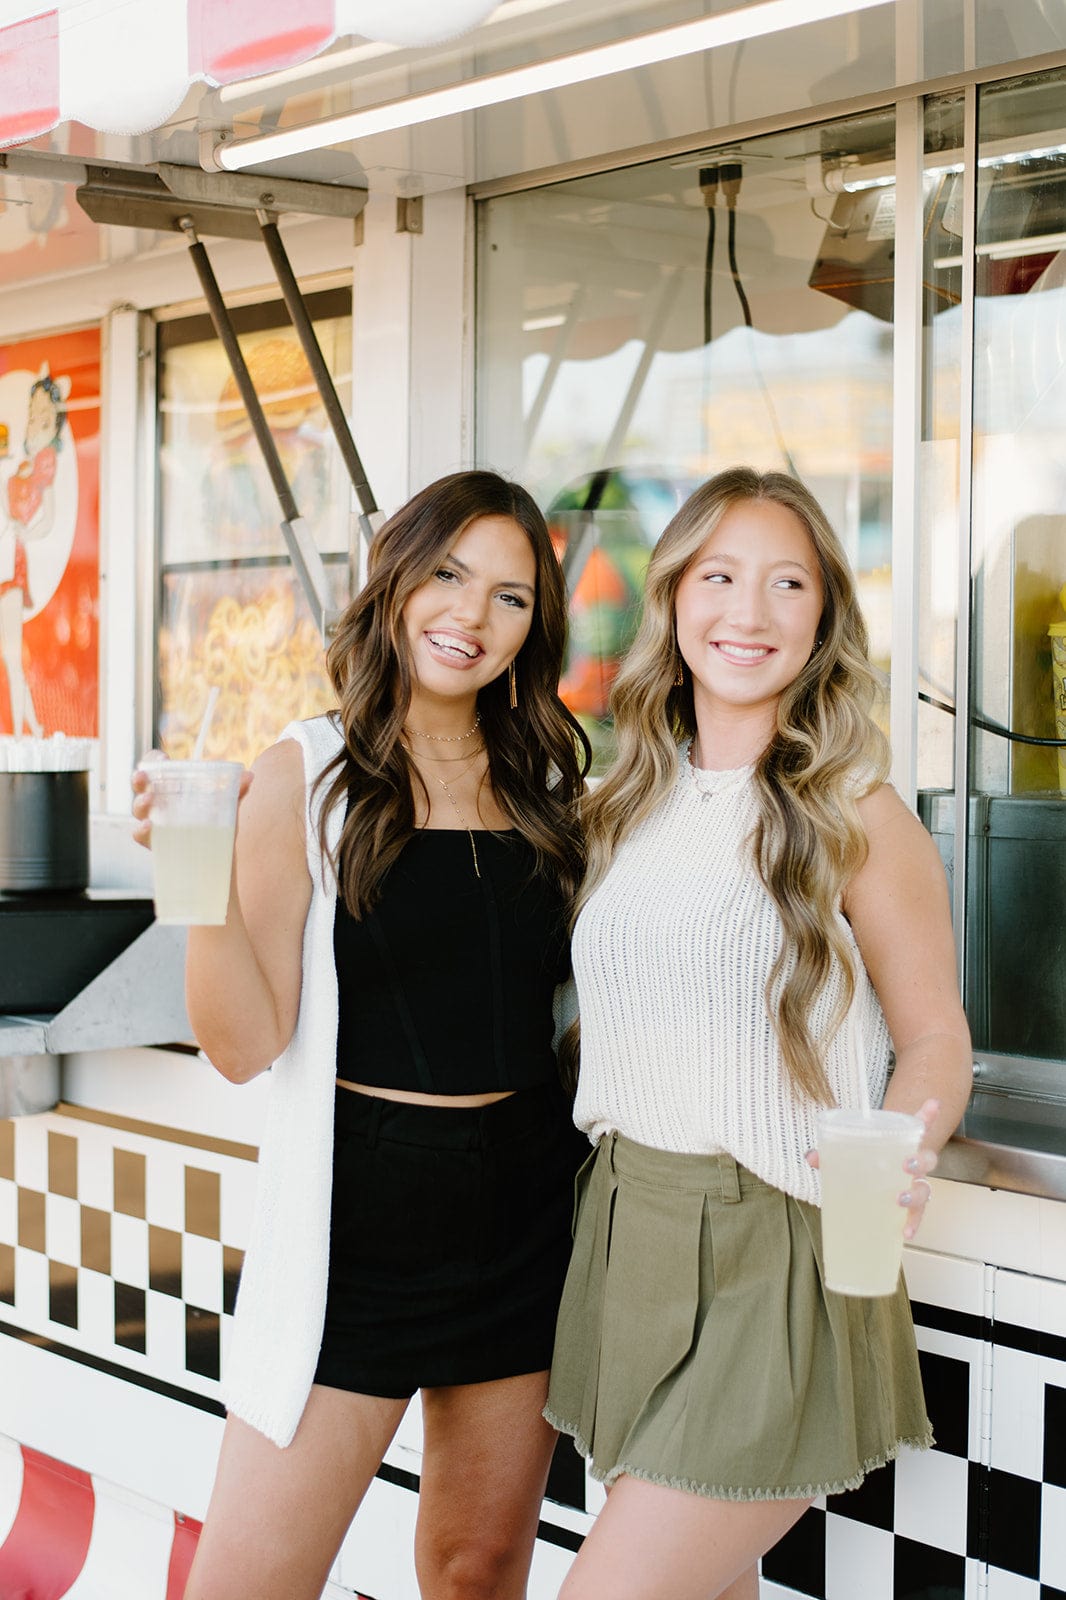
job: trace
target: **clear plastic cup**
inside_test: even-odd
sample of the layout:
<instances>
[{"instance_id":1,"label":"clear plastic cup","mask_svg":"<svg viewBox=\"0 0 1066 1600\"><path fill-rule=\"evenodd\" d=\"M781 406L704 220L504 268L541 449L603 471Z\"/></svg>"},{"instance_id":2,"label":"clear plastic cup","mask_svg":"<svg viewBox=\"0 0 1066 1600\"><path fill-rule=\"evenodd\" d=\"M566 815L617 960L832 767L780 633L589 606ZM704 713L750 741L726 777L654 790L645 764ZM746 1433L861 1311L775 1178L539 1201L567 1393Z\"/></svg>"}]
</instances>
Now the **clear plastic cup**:
<instances>
[{"instance_id":1,"label":"clear plastic cup","mask_svg":"<svg viewBox=\"0 0 1066 1600\"><path fill-rule=\"evenodd\" d=\"M899 1203L899 1196L909 1185L903 1163L918 1150L924 1129L919 1116L876 1109L865 1116L861 1111L828 1110L817 1116L817 1144L821 1182L821 1216L825 1284L832 1292L873 1298L894 1293L898 1284L907 1211Z\"/></svg>"},{"instance_id":2,"label":"clear plastic cup","mask_svg":"<svg viewBox=\"0 0 1066 1600\"><path fill-rule=\"evenodd\" d=\"M244 768L238 763L215 761L161 761L142 762L142 770L148 775L151 800L150 819L156 920L163 924L196 925L224 925L229 898L239 786Z\"/></svg>"}]
</instances>

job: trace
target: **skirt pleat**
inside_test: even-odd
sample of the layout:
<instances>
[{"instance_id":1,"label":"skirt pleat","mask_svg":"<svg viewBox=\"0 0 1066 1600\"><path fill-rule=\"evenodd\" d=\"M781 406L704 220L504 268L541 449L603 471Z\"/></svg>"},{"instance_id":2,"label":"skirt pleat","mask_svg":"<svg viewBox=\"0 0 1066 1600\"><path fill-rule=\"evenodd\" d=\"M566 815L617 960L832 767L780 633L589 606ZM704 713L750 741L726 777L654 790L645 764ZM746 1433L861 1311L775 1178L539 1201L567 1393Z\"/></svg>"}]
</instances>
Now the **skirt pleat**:
<instances>
[{"instance_id":1,"label":"skirt pleat","mask_svg":"<svg viewBox=\"0 0 1066 1600\"><path fill-rule=\"evenodd\" d=\"M826 1291L821 1273L820 1212L756 1178L727 1156L675 1155L614 1136L604 1139L578 1176L574 1251L560 1309L547 1415L589 1457L593 1476L610 1483L623 1474L725 1499L802 1498L856 1487L868 1470L893 1458L903 1444L925 1449L931 1443L906 1288L879 1299L857 1299Z\"/></svg>"}]
</instances>

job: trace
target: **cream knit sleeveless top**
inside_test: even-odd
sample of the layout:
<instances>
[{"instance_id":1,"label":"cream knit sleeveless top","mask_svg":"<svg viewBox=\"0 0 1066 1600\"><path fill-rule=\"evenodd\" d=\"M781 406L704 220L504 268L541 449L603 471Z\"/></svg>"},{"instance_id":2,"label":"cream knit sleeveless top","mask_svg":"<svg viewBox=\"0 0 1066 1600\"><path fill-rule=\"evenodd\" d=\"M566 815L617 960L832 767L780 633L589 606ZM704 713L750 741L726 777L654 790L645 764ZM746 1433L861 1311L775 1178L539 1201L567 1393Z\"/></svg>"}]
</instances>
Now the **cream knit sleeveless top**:
<instances>
[{"instance_id":1,"label":"cream knit sleeveless top","mask_svg":"<svg viewBox=\"0 0 1066 1600\"><path fill-rule=\"evenodd\" d=\"M695 1153L726 1151L765 1181L807 1202L819 1202L818 1177L803 1158L815 1142L815 1106L790 1088L764 996L765 981L783 937L778 912L756 873L748 843L758 817L751 767L721 772L694 772L682 747L677 782L659 806L620 846L607 874L582 910L574 930L573 963L581 1020L581 1066L574 1118L593 1140L612 1131L661 1150ZM837 1103L855 1108L861 1104L861 1074L865 1071L873 1105L883 1099L890 1043L883 1015L845 918L839 920L855 956L856 992L848 1017L828 1046L825 1067ZM841 991L842 975L837 964L811 1015L812 1034L819 1039Z\"/></svg>"}]
</instances>

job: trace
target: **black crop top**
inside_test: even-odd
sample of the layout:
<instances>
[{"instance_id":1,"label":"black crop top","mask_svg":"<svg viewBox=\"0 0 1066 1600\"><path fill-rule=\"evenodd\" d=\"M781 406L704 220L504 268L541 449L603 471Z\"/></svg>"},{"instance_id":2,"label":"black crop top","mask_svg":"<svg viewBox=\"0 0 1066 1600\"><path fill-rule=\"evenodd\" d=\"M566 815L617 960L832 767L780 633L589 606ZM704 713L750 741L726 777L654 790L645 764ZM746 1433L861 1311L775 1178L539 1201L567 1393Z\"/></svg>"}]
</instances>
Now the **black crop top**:
<instances>
[{"instance_id":1,"label":"black crop top","mask_svg":"<svg viewBox=\"0 0 1066 1600\"><path fill-rule=\"evenodd\" d=\"M333 934L339 998L337 1069L339 1077L371 1086L439 1094L477 1094L532 1087L555 1078L552 1011L553 989L566 976L568 945L562 896L552 880L535 870L534 848L516 831L476 833L479 878L475 872L470 836L465 830L419 830L412 835L386 877L377 907L360 921L353 919L338 894Z\"/></svg>"}]
</instances>

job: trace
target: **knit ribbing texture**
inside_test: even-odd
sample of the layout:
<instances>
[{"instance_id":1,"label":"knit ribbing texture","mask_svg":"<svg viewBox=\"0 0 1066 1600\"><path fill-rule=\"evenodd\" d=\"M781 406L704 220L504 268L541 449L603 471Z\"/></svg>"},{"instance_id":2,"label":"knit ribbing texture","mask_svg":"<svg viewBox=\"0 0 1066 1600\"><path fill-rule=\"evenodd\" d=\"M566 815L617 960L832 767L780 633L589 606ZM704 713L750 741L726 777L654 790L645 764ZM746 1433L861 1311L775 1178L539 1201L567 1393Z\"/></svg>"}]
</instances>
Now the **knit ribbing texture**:
<instances>
[{"instance_id":1,"label":"knit ribbing texture","mask_svg":"<svg viewBox=\"0 0 1066 1600\"><path fill-rule=\"evenodd\" d=\"M610 1131L654 1148L681 1153L726 1152L765 1181L805 1202L819 1203L818 1175L803 1158L814 1145L817 1106L791 1088L767 1005L764 985L784 936L778 911L755 871L750 841L758 816L752 766L723 772L694 772L682 747L677 781L657 808L619 847L609 870L586 904L574 930L573 963L581 1016L581 1066L574 1118L593 1140ZM874 1106L883 1098L889 1053L888 1028L845 917L837 917L854 957L857 990L846 1020L823 1052L828 1079L837 1104L860 1107L864 1072ZM844 981L837 962L811 1013L812 1035L822 1040Z\"/></svg>"}]
</instances>

